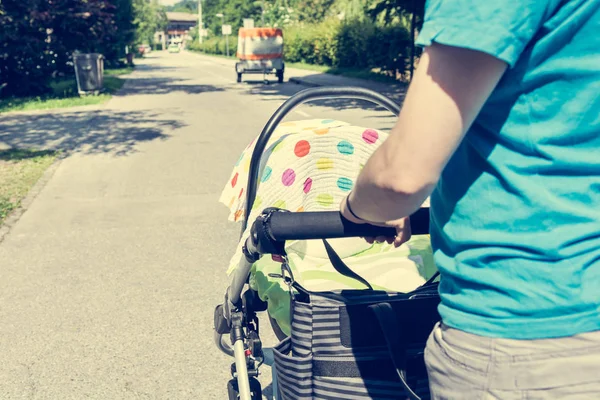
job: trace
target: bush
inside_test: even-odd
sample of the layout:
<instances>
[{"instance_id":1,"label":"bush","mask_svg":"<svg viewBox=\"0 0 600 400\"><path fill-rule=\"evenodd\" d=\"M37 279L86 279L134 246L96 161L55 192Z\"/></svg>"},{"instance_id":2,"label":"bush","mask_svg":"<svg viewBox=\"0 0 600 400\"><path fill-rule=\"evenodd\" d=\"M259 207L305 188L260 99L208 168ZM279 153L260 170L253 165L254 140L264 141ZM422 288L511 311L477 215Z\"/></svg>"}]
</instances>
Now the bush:
<instances>
[{"instance_id":1,"label":"bush","mask_svg":"<svg viewBox=\"0 0 600 400\"><path fill-rule=\"evenodd\" d=\"M284 32L284 59L289 62L298 62L342 68L377 69L394 77L405 72L410 43L409 33L405 27L399 25L393 26L381 26L369 21L348 21L342 22L336 19L330 19L318 24L300 24L286 28Z\"/></svg>"},{"instance_id":2,"label":"bush","mask_svg":"<svg viewBox=\"0 0 600 400\"><path fill-rule=\"evenodd\" d=\"M0 93L3 97L27 95L41 95L51 91L50 84L56 55L48 50L47 40L48 34L44 26L47 19L44 13L43 3L39 0L0 2Z\"/></svg>"},{"instance_id":3,"label":"bush","mask_svg":"<svg viewBox=\"0 0 600 400\"><path fill-rule=\"evenodd\" d=\"M125 43L132 38L133 25L126 6L132 0L52 0L0 0L0 96L20 96L43 95L51 92L50 82L56 77L74 75L72 56L77 51L84 53L97 52L104 54L107 63L118 60L123 52Z\"/></svg>"},{"instance_id":4,"label":"bush","mask_svg":"<svg viewBox=\"0 0 600 400\"><path fill-rule=\"evenodd\" d=\"M333 66L339 66L340 62L338 52L339 39L338 35L342 24L337 20L331 19L319 24L302 24L289 27L284 30L284 59L290 62L302 62L311 64Z\"/></svg>"},{"instance_id":5,"label":"bush","mask_svg":"<svg viewBox=\"0 0 600 400\"><path fill-rule=\"evenodd\" d=\"M354 20L342 22L335 18L330 18L318 24L298 24L284 28L284 60L288 62L299 62L336 68L347 68L371 70L376 69L395 78L400 74L405 74L408 63L408 57L410 45L410 35L406 27L401 25L381 26L369 21ZM216 36L206 40L201 44L195 41L187 46L189 50L199 51L209 54L226 54L226 47L225 36ZM230 40L230 55L235 55L237 48L237 38L233 36Z\"/></svg>"},{"instance_id":6,"label":"bush","mask_svg":"<svg viewBox=\"0 0 600 400\"><path fill-rule=\"evenodd\" d=\"M190 50L203 52L207 54L227 55L226 48L226 38L222 36L217 36L207 39L203 40L203 43L201 44L196 41L191 43L186 47ZM229 54L235 57L237 50L237 37L229 37Z\"/></svg>"}]
</instances>

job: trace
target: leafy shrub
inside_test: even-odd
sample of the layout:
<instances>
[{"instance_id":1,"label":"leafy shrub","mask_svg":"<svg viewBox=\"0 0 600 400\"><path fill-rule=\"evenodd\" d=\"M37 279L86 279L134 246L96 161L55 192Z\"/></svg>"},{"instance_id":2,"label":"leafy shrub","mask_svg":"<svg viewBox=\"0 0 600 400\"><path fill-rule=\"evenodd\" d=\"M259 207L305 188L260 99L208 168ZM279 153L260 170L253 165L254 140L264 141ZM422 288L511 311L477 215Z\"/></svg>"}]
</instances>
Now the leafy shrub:
<instances>
[{"instance_id":1,"label":"leafy shrub","mask_svg":"<svg viewBox=\"0 0 600 400\"><path fill-rule=\"evenodd\" d=\"M48 19L45 13L44 4L38 0L28 0L18 1L14 0L4 3L0 2L0 92L2 96L24 95L28 94L39 95L47 93L51 90L49 86L53 69L54 55L49 53L46 41L49 35L43 25Z\"/></svg>"},{"instance_id":2,"label":"leafy shrub","mask_svg":"<svg viewBox=\"0 0 600 400\"><path fill-rule=\"evenodd\" d=\"M226 38L222 36L216 36L211 38L203 40L203 42L201 45L199 42L195 41L187 45L188 50L197 51L203 52L209 54L226 55ZM237 37L234 36L229 38L229 54L235 57L237 50Z\"/></svg>"},{"instance_id":3,"label":"leafy shrub","mask_svg":"<svg viewBox=\"0 0 600 400\"><path fill-rule=\"evenodd\" d=\"M50 83L57 77L74 75L72 57L75 52L98 52L104 55L107 63L117 62L123 52L125 45L132 37L131 17L126 6L132 0L0 0L0 96L20 96L43 95L51 92Z\"/></svg>"},{"instance_id":4,"label":"leafy shrub","mask_svg":"<svg viewBox=\"0 0 600 400\"><path fill-rule=\"evenodd\" d=\"M369 21L361 20L355 20L342 22L336 19L330 19L318 24L300 24L284 29L284 57L287 62L298 62L342 68L378 69L395 77L399 73L404 73L406 66L408 50L410 45L409 33L405 27L399 25L381 26Z\"/></svg>"},{"instance_id":5,"label":"leafy shrub","mask_svg":"<svg viewBox=\"0 0 600 400\"><path fill-rule=\"evenodd\" d=\"M334 68L377 69L395 78L400 74L404 74L406 69L410 43L409 33L405 26L399 25L382 26L367 20L341 21L333 17L317 24L298 24L286 27L284 31L284 60L288 62L297 62L334 67ZM226 54L225 37L217 36L204 41L202 45L196 42L189 45L189 49L210 54ZM235 55L237 47L237 38L233 37L230 40L230 55Z\"/></svg>"}]
</instances>

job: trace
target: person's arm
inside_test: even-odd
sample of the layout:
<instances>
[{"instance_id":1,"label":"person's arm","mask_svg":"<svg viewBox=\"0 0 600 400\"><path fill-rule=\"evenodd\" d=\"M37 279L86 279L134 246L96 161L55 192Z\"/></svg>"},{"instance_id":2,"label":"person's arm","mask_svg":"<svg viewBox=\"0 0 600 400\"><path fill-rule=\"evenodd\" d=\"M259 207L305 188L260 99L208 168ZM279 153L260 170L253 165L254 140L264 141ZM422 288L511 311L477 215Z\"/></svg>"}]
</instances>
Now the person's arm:
<instances>
[{"instance_id":1,"label":"person's arm","mask_svg":"<svg viewBox=\"0 0 600 400\"><path fill-rule=\"evenodd\" d=\"M347 209L346 199L342 204L342 213L348 218L357 222L367 222L390 224L415 212L432 192L445 166L460 143L468 129L507 68L507 64L499 59L483 52L433 43L425 50L410 86L397 123L388 138L374 153L365 166L348 198L352 212L363 221L357 220Z\"/></svg>"}]
</instances>

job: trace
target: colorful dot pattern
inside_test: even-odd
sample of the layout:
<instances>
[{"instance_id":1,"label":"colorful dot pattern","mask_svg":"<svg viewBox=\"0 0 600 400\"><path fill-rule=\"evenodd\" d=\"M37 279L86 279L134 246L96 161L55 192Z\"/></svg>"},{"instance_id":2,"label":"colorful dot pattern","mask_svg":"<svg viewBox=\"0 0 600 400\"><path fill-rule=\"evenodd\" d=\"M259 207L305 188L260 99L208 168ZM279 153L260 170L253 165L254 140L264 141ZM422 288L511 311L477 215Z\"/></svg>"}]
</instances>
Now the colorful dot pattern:
<instances>
[{"instance_id":1,"label":"colorful dot pattern","mask_svg":"<svg viewBox=\"0 0 600 400\"><path fill-rule=\"evenodd\" d=\"M332 206L334 203L334 198L332 194L326 193L322 193L316 196L316 198L317 202L321 205L327 207Z\"/></svg>"},{"instance_id":2,"label":"colorful dot pattern","mask_svg":"<svg viewBox=\"0 0 600 400\"><path fill-rule=\"evenodd\" d=\"M263 174L261 180L262 183L266 182L270 179L272 172L272 168L268 166L264 169Z\"/></svg>"},{"instance_id":3,"label":"colorful dot pattern","mask_svg":"<svg viewBox=\"0 0 600 400\"><path fill-rule=\"evenodd\" d=\"M379 137L378 132L372 129L368 129L364 131L362 135L362 139L368 144L372 144L376 143Z\"/></svg>"},{"instance_id":4,"label":"colorful dot pattern","mask_svg":"<svg viewBox=\"0 0 600 400\"><path fill-rule=\"evenodd\" d=\"M285 200L277 200L273 205L273 207L284 209L286 209L286 204Z\"/></svg>"},{"instance_id":5,"label":"colorful dot pattern","mask_svg":"<svg viewBox=\"0 0 600 400\"><path fill-rule=\"evenodd\" d=\"M303 185L303 192L306 194L308 194L310 191L312 187L312 180L310 177L306 179Z\"/></svg>"},{"instance_id":6,"label":"colorful dot pattern","mask_svg":"<svg viewBox=\"0 0 600 400\"><path fill-rule=\"evenodd\" d=\"M289 186L293 185L294 182L296 177L294 170L289 168L284 171L282 178L282 182L284 186Z\"/></svg>"},{"instance_id":7,"label":"colorful dot pattern","mask_svg":"<svg viewBox=\"0 0 600 400\"><path fill-rule=\"evenodd\" d=\"M347 155L352 155L354 152L354 146L349 142L345 140L339 142L337 146L337 150L342 154Z\"/></svg>"},{"instance_id":8,"label":"colorful dot pattern","mask_svg":"<svg viewBox=\"0 0 600 400\"><path fill-rule=\"evenodd\" d=\"M301 140L296 143L296 144L294 148L294 154L298 157L303 157L307 156L310 152L310 143L305 140Z\"/></svg>"},{"instance_id":9,"label":"colorful dot pattern","mask_svg":"<svg viewBox=\"0 0 600 400\"><path fill-rule=\"evenodd\" d=\"M298 212L337 209L341 201L352 189L358 174L370 155L385 138L387 134L371 129L355 127L340 121L326 119L283 123L279 125L269 142L261 160L259 176L260 180L259 186L249 219L254 220L262 210L268 207L275 207ZM244 219L247 186L250 162L254 148L252 143L237 161L229 182L220 199L231 209L230 219L237 221Z\"/></svg>"},{"instance_id":10,"label":"colorful dot pattern","mask_svg":"<svg viewBox=\"0 0 600 400\"><path fill-rule=\"evenodd\" d=\"M351 190L354 184L353 180L345 177L340 177L337 181L337 187L341 190L347 192Z\"/></svg>"},{"instance_id":11,"label":"colorful dot pattern","mask_svg":"<svg viewBox=\"0 0 600 400\"><path fill-rule=\"evenodd\" d=\"M334 167L334 161L330 158L321 158L316 161L316 165L319 170L324 170L333 169Z\"/></svg>"},{"instance_id":12,"label":"colorful dot pattern","mask_svg":"<svg viewBox=\"0 0 600 400\"><path fill-rule=\"evenodd\" d=\"M288 122L278 127L269 142L257 168L258 188L248 219L250 227L258 215L267 207L276 207L296 212L337 210L340 203L354 187L360 168L365 164L372 153L387 137L385 133L369 129L353 126L339 121L320 120ZM235 167L225 185L220 201L229 206L230 212L229 219L233 221L245 220L249 164L255 145L251 144L237 161ZM318 281L318 285L323 285L324 278L316 275L312 278L304 273L322 272L325 266L319 265L312 269L302 259L302 264L291 265L301 270L295 276L309 285ZM238 243L229 264L228 273L232 273L243 258L243 253L239 250L247 238L250 230L246 230ZM405 275L400 278L382 273L381 264L373 265L372 273L382 282L406 282ZM398 270L398 256L405 257L405 253L389 254L393 258L393 270ZM288 253L292 264L295 260L294 248L290 247ZM370 278L364 271L360 274L374 284L385 286ZM235 145L235 135L228 135L233 139L231 144ZM333 288L318 288L314 290L329 290ZM262 272L270 271L268 265ZM349 261L356 262L361 260L357 258ZM261 261L272 262L263 257ZM373 264L370 258L366 262ZM259 262L256 268L262 268ZM371 253L364 257L372 257Z\"/></svg>"}]
</instances>

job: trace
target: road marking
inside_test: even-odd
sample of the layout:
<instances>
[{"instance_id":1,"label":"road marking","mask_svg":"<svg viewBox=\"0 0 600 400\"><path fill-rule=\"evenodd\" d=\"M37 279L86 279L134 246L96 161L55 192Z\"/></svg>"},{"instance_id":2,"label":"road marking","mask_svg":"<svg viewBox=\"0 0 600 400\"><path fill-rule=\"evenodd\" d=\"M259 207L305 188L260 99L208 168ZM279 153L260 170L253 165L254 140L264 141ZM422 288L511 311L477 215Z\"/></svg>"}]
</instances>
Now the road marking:
<instances>
[{"instance_id":1,"label":"road marking","mask_svg":"<svg viewBox=\"0 0 600 400\"><path fill-rule=\"evenodd\" d=\"M311 117L311 115L303 111L299 110L293 110L297 113L305 117Z\"/></svg>"}]
</instances>

